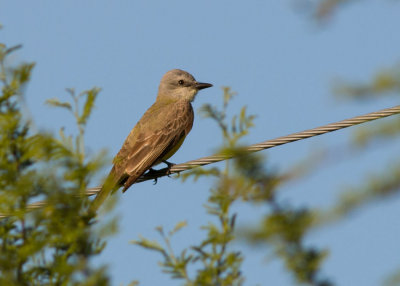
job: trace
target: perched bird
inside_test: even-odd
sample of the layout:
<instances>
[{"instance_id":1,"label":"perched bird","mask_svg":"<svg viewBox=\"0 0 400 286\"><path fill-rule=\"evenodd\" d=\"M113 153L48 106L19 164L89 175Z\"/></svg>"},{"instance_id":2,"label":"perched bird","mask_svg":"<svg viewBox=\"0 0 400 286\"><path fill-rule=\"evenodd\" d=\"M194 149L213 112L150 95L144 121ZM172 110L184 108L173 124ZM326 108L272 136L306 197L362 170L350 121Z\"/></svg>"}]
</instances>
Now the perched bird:
<instances>
[{"instance_id":1,"label":"perched bird","mask_svg":"<svg viewBox=\"0 0 400 286\"><path fill-rule=\"evenodd\" d=\"M162 78L159 86L158 95L154 104L147 110L127 137L122 147L116 156L113 161L113 167L104 184L91 205L92 210L96 211L109 194L123 187L123 193L143 174L153 166L165 161L169 158L179 149L192 127L194 118L194 115L191 103L194 99L198 91L212 86L212 84L197 82L193 76L184 70L174 69L167 72Z\"/></svg>"}]
</instances>

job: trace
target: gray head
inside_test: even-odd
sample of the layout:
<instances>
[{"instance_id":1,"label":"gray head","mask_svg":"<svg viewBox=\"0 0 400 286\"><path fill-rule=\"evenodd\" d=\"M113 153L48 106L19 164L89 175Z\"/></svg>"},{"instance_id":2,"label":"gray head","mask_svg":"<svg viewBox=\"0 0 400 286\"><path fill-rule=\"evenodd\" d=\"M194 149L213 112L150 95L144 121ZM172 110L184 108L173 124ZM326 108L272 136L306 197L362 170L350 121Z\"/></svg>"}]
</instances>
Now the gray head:
<instances>
[{"instance_id":1,"label":"gray head","mask_svg":"<svg viewBox=\"0 0 400 286\"><path fill-rule=\"evenodd\" d=\"M207 88L213 85L208 83L203 83L197 82L193 76L187 72L179 69L174 69L167 72L162 78L159 87L158 95L157 99L168 99L166 98L175 99L184 99L189 101L193 101L198 91L202 89Z\"/></svg>"}]
</instances>

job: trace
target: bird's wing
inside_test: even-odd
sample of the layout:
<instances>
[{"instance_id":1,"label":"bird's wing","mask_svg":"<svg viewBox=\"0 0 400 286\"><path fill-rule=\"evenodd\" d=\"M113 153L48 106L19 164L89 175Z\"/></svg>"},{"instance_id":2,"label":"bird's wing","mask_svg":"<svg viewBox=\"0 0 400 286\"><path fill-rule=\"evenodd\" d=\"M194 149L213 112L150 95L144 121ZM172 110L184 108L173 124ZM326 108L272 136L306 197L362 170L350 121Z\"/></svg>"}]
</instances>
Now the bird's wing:
<instances>
[{"instance_id":1,"label":"bird's wing","mask_svg":"<svg viewBox=\"0 0 400 286\"><path fill-rule=\"evenodd\" d=\"M143 173L154 165L160 162L166 154L178 144L190 131L193 123L193 111L189 102L176 102L174 103L161 105L161 109L157 106L145 114L131 133L126 140L123 147L116 157L116 166L117 176L122 177L128 174L128 178L124 184L124 191L130 187ZM121 159L121 164L117 163Z\"/></svg>"},{"instance_id":2,"label":"bird's wing","mask_svg":"<svg viewBox=\"0 0 400 286\"><path fill-rule=\"evenodd\" d=\"M163 159L164 156L172 149L190 132L193 122L194 115L190 103L186 102L166 104L164 103L160 104L156 102L146 112L127 137L121 149L113 160L114 165L104 184L91 205L91 210L95 213L109 194L117 190L120 186L124 185L124 191L130 187L144 172Z\"/></svg>"}]
</instances>

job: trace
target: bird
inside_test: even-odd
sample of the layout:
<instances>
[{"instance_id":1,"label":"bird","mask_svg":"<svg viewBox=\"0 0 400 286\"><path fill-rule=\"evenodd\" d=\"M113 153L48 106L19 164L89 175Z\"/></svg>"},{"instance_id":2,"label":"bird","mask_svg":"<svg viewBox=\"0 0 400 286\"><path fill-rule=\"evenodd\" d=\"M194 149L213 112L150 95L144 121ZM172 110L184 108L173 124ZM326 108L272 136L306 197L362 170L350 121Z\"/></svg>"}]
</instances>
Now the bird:
<instances>
[{"instance_id":1,"label":"bird","mask_svg":"<svg viewBox=\"0 0 400 286\"><path fill-rule=\"evenodd\" d=\"M103 185L95 198L91 204L91 210L96 211L110 194L122 187L124 193L142 175L156 165L162 162L166 163L170 169L172 164L167 161L181 146L192 127L194 119L194 115L192 104L199 90L214 86L209 83L199 82L189 73L180 69L174 69L165 73L160 82L157 97L154 103L143 115L131 131L123 143L122 147L113 160L113 166Z\"/></svg>"}]
</instances>

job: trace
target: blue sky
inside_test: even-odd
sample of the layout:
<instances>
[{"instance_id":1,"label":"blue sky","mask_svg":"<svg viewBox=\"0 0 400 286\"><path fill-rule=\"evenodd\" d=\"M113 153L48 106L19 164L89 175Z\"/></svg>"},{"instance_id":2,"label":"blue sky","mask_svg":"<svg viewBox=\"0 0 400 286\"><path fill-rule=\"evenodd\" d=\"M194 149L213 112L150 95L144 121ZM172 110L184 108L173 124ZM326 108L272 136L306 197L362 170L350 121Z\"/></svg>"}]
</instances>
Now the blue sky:
<instances>
[{"instance_id":1,"label":"blue sky","mask_svg":"<svg viewBox=\"0 0 400 286\"><path fill-rule=\"evenodd\" d=\"M393 1L365 1L346 6L325 27L319 27L303 14L296 12L292 1L209 1L193 2L177 0L167 1L35 1L4 1L0 3L1 41L8 45L23 44L23 48L10 61L33 61L37 63L27 93L27 102L39 129L56 131L62 126L72 133L73 124L69 115L43 105L46 98L68 99L65 88L72 87L79 91L96 86L103 88L89 123L86 143L89 151L95 152L107 147L110 157L116 154L129 131L154 100L161 76L173 67L190 71L200 81L213 83L215 87L200 92L194 104L196 110L204 103L221 104L222 86L229 86L238 93L231 105L232 114L246 104L250 113L257 115L255 126L245 142L254 143L399 104L395 97L360 104L336 100L332 94L332 84L339 78L365 82L382 68L391 67L400 61L400 38L398 33L400 6ZM114 286L139 279L142 285L177 285L179 281L172 281L156 266L160 256L128 243L140 235L155 239L159 238L154 228L160 224L170 230L178 221L187 220L189 226L178 234L173 242L176 250L198 241L198 235L205 235L198 227L210 220L203 208L212 180L203 179L194 183L162 178L156 186L149 182L136 185L121 197L116 208L119 216L120 232L109 241L107 248L96 263L108 263ZM379 285L385 275L400 265L398 239L400 235L399 215L400 201L397 197L357 212L344 222L309 236L309 244L332 249L322 272L339 285ZM379 170L400 150L400 143L371 150L361 156L352 156L317 172L305 180L282 189L281 198L296 206L312 206L327 207L333 203L344 186L361 184L367 173ZM252 249L236 242L234 247L245 252L244 273L247 285L295 285L290 276L284 275L281 261L266 262L266 249ZM352 130L346 130L264 151L270 165L279 170L284 170L319 146L334 147L347 142ZM219 130L213 122L196 114L194 127L181 149L170 161L177 163L212 154L221 142ZM239 223L255 223L265 211L260 208L238 205Z\"/></svg>"}]
</instances>

